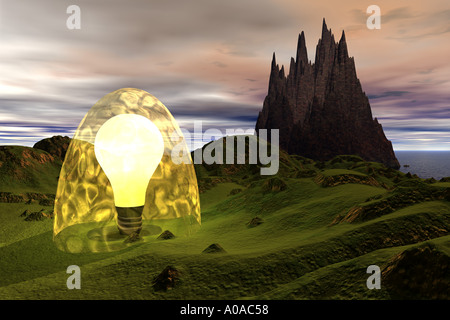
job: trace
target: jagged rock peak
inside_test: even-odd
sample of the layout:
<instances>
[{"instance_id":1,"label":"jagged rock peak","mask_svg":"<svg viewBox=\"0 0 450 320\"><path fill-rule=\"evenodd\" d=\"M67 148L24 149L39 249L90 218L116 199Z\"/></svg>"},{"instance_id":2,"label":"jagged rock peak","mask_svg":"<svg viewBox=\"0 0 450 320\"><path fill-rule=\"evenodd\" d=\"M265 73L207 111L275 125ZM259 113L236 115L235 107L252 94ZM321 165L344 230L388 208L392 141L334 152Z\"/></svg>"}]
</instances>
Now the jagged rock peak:
<instances>
[{"instance_id":1,"label":"jagged rock peak","mask_svg":"<svg viewBox=\"0 0 450 320\"><path fill-rule=\"evenodd\" d=\"M276 62L276 56L274 51L272 59L272 65L271 63L272 69L273 70L277 69L278 70L279 68Z\"/></svg>"},{"instance_id":2,"label":"jagged rock peak","mask_svg":"<svg viewBox=\"0 0 450 320\"><path fill-rule=\"evenodd\" d=\"M323 18L322 31L321 39L324 40L331 40L332 37L334 42L334 36L333 36L331 28L329 30L326 23L325 18Z\"/></svg>"},{"instance_id":3,"label":"jagged rock peak","mask_svg":"<svg viewBox=\"0 0 450 320\"><path fill-rule=\"evenodd\" d=\"M298 38L297 52L296 59L297 63L299 63L299 61L303 61L305 65L307 62L308 64L308 60L307 51L305 37L304 32L302 31Z\"/></svg>"},{"instance_id":4,"label":"jagged rock peak","mask_svg":"<svg viewBox=\"0 0 450 320\"><path fill-rule=\"evenodd\" d=\"M342 60L346 60L344 59L349 58L348 51L345 34L344 30L343 29L341 39L339 40L338 51L338 56L341 63Z\"/></svg>"},{"instance_id":5,"label":"jagged rock peak","mask_svg":"<svg viewBox=\"0 0 450 320\"><path fill-rule=\"evenodd\" d=\"M345 35L345 31L343 29L342 33L341 38L339 42L340 43L346 43Z\"/></svg>"},{"instance_id":6,"label":"jagged rock peak","mask_svg":"<svg viewBox=\"0 0 450 320\"><path fill-rule=\"evenodd\" d=\"M396 158L390 141L386 139L381 124L373 118L368 98L365 94L357 77L354 59L349 57L345 32L343 31L339 42L335 42L334 36L323 18L322 35L317 44L314 64L308 62L306 43L304 32L299 33L296 60L291 58L289 70L289 75L285 75L284 65L280 69L276 62L275 52L273 55L268 94L264 101L263 109L259 114L255 129L279 129L280 147L292 154L297 154L317 160L327 160L339 155L357 155L368 161L374 161L384 163L387 167L399 168L399 164Z\"/></svg>"}]
</instances>

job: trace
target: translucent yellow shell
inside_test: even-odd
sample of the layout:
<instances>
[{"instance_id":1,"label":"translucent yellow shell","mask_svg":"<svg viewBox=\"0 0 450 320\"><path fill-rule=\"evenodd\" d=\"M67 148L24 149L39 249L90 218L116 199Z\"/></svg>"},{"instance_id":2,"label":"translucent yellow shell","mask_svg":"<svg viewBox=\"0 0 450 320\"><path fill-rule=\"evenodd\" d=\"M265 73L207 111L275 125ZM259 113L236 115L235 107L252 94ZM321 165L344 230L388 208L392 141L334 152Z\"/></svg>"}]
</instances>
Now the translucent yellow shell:
<instances>
[{"instance_id":1,"label":"translucent yellow shell","mask_svg":"<svg viewBox=\"0 0 450 320\"><path fill-rule=\"evenodd\" d=\"M147 187L145 204L142 216L144 223L140 238L149 242L165 230L169 230L176 236L187 236L196 231L201 223L199 195L196 176L192 160L177 164L172 161L172 151L176 145L177 153L180 149L184 156L191 160L189 151L181 131L175 120L166 107L156 98L143 90L131 88L123 88L108 94L99 100L89 111L81 122L68 148L59 178L54 211L55 215L53 239L59 249L70 252L97 252L119 250L128 245L123 237L118 234L115 220L117 213L115 208L113 191L109 180L100 166L95 156L94 147L96 133L107 120L119 114L135 114L143 116L151 120L161 132L164 142L164 154ZM172 138L174 132L177 139Z\"/></svg>"}]
</instances>

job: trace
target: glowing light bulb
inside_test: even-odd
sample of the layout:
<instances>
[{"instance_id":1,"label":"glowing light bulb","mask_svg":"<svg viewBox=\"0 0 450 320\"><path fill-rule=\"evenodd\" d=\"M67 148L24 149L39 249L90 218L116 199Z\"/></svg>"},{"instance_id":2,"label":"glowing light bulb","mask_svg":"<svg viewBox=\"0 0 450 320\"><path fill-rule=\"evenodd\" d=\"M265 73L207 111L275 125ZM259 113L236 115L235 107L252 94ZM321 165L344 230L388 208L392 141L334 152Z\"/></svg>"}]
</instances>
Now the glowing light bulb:
<instances>
[{"instance_id":1,"label":"glowing light bulb","mask_svg":"<svg viewBox=\"0 0 450 320\"><path fill-rule=\"evenodd\" d=\"M117 223L120 233L124 234L139 233L142 227L142 212L145 202L146 192L149 181L160 163L164 150L164 144L162 136L158 128L146 117L134 114L122 114L113 117L106 121L97 132L94 149L97 160L111 183L114 195L114 200L118 215Z\"/></svg>"}]
</instances>

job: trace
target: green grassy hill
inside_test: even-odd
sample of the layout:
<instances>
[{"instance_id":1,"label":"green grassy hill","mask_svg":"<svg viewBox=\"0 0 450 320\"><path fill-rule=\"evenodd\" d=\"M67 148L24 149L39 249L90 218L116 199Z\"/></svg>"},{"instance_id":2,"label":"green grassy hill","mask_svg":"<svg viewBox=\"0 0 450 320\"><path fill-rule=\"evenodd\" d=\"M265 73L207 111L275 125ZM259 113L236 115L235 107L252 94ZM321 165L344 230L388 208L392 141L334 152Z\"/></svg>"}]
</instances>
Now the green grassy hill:
<instances>
[{"instance_id":1,"label":"green grassy hill","mask_svg":"<svg viewBox=\"0 0 450 320\"><path fill-rule=\"evenodd\" d=\"M27 192L38 193L50 193L55 194L60 170L62 164L61 160L57 158L45 151L34 148L18 146L0 146L0 192L11 192L15 194L22 194Z\"/></svg>"},{"instance_id":2,"label":"green grassy hill","mask_svg":"<svg viewBox=\"0 0 450 320\"><path fill-rule=\"evenodd\" d=\"M117 252L72 254L59 251L52 242L52 220L26 221L20 216L23 211L52 210L37 204L0 203L0 271L0 299L396 299L403 298L424 299L449 299L447 290L450 278L447 266L450 256L450 187L444 182L432 183L354 156L341 156L327 162L317 162L298 156L290 156L282 152L280 156L280 170L276 176L260 176L260 164L196 165L202 211L202 228L188 239L178 237L168 240L151 239ZM153 279L168 265L180 271L180 282L173 290L157 291L152 286ZM73 263L81 267L82 277L81 290L68 290L66 268ZM368 265L379 265L382 271L381 290L367 290ZM50 192L57 186L49 183L56 169L51 166L40 181L30 190ZM201 253L212 243L218 243L226 253ZM14 192L22 192L21 186L9 178Z\"/></svg>"}]
</instances>

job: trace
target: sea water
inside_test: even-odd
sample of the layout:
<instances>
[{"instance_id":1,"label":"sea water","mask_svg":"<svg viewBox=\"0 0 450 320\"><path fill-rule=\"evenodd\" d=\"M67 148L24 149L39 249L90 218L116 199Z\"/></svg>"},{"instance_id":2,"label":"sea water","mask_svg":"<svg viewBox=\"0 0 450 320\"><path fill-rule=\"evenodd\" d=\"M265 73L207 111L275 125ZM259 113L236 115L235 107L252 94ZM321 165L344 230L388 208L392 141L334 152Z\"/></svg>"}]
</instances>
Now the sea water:
<instances>
[{"instance_id":1,"label":"sea water","mask_svg":"<svg viewBox=\"0 0 450 320\"><path fill-rule=\"evenodd\" d=\"M417 174L421 178L435 178L437 181L443 177L450 177L450 151L394 151L401 166L400 171L405 173L409 172L412 174Z\"/></svg>"}]
</instances>

